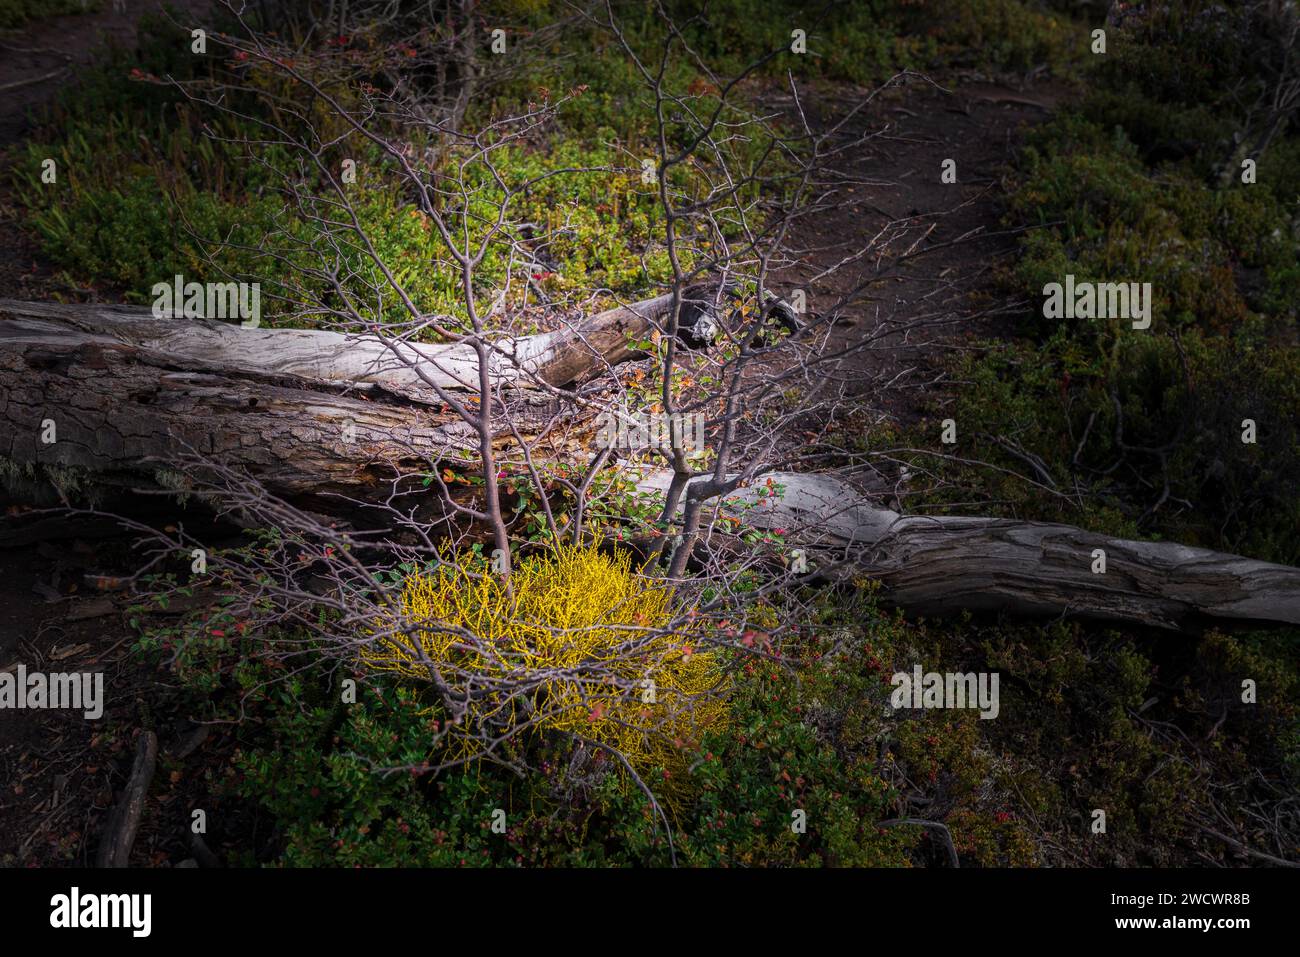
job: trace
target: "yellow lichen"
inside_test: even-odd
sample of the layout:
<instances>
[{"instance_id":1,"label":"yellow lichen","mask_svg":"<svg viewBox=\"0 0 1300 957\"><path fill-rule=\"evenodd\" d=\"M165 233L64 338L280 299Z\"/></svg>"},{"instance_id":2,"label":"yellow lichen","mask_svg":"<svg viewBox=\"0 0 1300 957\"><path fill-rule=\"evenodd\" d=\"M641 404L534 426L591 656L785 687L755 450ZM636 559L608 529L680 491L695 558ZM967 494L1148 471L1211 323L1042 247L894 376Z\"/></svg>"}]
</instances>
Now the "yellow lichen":
<instances>
[{"instance_id":1,"label":"yellow lichen","mask_svg":"<svg viewBox=\"0 0 1300 957\"><path fill-rule=\"evenodd\" d=\"M444 745L457 759L471 756L488 742L527 727L528 733L565 732L619 751L640 775L659 770L656 790L672 793L684 786L690 752L704 730L725 722L727 676L716 653L699 650L699 632L669 630L673 615L671 593L663 584L633 568L629 556L611 557L589 547L561 546L518 560L506 588L504 577L472 571L457 560L404 578L393 614L363 647L362 659L369 668L423 681L441 681L447 697L468 702L463 717L445 728Z\"/></svg>"}]
</instances>

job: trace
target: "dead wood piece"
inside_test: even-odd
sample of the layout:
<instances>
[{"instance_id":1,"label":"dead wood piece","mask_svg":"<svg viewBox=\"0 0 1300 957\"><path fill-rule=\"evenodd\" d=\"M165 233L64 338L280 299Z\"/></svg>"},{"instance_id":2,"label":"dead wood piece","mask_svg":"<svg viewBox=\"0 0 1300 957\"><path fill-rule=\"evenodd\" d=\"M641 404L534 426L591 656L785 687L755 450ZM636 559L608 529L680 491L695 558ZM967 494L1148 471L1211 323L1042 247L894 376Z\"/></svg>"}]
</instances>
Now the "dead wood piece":
<instances>
[{"instance_id":1,"label":"dead wood piece","mask_svg":"<svg viewBox=\"0 0 1300 957\"><path fill-rule=\"evenodd\" d=\"M96 866L102 868L127 868L131 849L135 840L149 786L156 766L157 750L157 738L153 731L145 731L140 736L130 777L121 800L112 813L106 825L97 853Z\"/></svg>"}]
</instances>

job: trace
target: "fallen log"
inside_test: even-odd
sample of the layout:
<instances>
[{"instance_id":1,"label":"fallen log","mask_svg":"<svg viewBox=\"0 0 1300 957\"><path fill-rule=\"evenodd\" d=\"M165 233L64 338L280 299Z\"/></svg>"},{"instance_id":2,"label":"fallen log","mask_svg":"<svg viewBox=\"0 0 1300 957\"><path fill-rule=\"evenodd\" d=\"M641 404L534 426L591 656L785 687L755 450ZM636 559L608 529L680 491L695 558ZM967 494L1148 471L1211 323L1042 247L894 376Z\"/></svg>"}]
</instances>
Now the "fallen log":
<instances>
[{"instance_id":1,"label":"fallen log","mask_svg":"<svg viewBox=\"0 0 1300 957\"><path fill-rule=\"evenodd\" d=\"M470 343L432 344L321 330L250 328L215 320L155 317L148 308L117 305L28 302L0 299L1 335L20 337L30 343L58 351L116 344L182 362L189 368L244 375L255 372L265 377L290 376L309 381L379 387L427 404L438 404L435 386L454 392L479 392L478 354ZM488 362L493 388L552 386L561 388L642 354L633 347L666 321L672 308L672 296L667 294L597 313L561 331L522 337L502 336L492 342ZM684 294L686 314L705 307L704 289L693 289Z\"/></svg>"},{"instance_id":2,"label":"fallen log","mask_svg":"<svg viewBox=\"0 0 1300 957\"><path fill-rule=\"evenodd\" d=\"M478 401L478 359L471 345L386 344L376 337L315 330L251 329L212 320L157 318L141 307L0 301L0 455L15 466L68 466L91 470L103 484L133 484L182 448L244 470L278 495L334 493L359 496L388 487L395 476L428 470L431 463L473 460L478 455L478 432L439 397L436 386L471 406ZM492 381L507 397L505 408L494 408L494 437L503 444L553 426L593 418L595 414L556 390L641 355L633 346L668 318L673 298L667 295L598 313L565 331L497 341L488 363ZM687 295L688 309L702 309L701 292ZM54 424L53 442L43 426Z\"/></svg>"},{"instance_id":3,"label":"fallen log","mask_svg":"<svg viewBox=\"0 0 1300 957\"><path fill-rule=\"evenodd\" d=\"M907 516L877 505L846 478L829 473L772 473L718 501L719 511L755 528L783 531L792 548L804 549L811 577L849 578L863 575L880 581L882 604L938 617L966 610L1029 616L1065 616L1178 630L1206 624L1300 625L1300 569L1173 543L1119 539L1060 524L974 517ZM669 472L646 473L637 484L645 492L667 488ZM1100 551L1105 571L1096 571Z\"/></svg>"},{"instance_id":4,"label":"fallen log","mask_svg":"<svg viewBox=\"0 0 1300 957\"><path fill-rule=\"evenodd\" d=\"M196 333L194 342L157 320L134 315L124 322L112 311L32 319L0 306L12 318L0 319L0 455L9 460L10 468L45 466L91 470L101 484L134 484L164 468L167 459L183 449L242 469L278 494L325 493L361 494L367 489L381 488L396 475L428 469L431 462L472 458L478 451L478 434L428 388L414 398L409 368L372 365L367 373L355 368L347 336L323 333L316 366L310 370L293 359L299 336L291 330L283 350L277 340L250 353L238 336L245 333L265 340L262 332L183 321L178 324ZM531 425L579 412L540 392L514 393L499 432L508 433L506 419L526 435ZM330 351L341 356L341 367L363 375L354 382L320 358ZM435 376L452 375L429 366Z\"/></svg>"},{"instance_id":5,"label":"fallen log","mask_svg":"<svg viewBox=\"0 0 1300 957\"><path fill-rule=\"evenodd\" d=\"M435 462L474 460L478 435L409 378L410 365L356 359L349 351L357 337L286 330L252 330L184 320L159 320L111 307L73 307L0 302L0 454L14 467L77 466L105 475L139 478L185 450L243 469L272 492L289 495L334 492L361 497L401 476L417 476ZM907 517L876 505L872 496L834 474L773 474L776 495L763 486L738 489L721 507L754 526L785 529L793 547L804 547L835 575L866 574L881 580L885 603L932 616L967 609L1031 615L1066 615L1176 629L1203 622L1300 624L1300 570L1170 543L1124 541L1062 525L972 517ZM668 307L662 297L589 320L586 337L514 347L539 360L508 390L498 433L503 443L545 427L557 437L537 454L563 458L580 439L582 410L529 384L567 382L634 355L629 342L636 323ZM663 489L669 479L663 474L643 476L643 489ZM42 443L42 422L57 424L57 442ZM457 372L454 385L471 403L476 397ZM1096 551L1105 552L1105 572L1093 572ZM429 367L438 375L452 375L435 357ZM262 336L286 333L284 349ZM244 336L256 336L264 345L250 349Z\"/></svg>"}]
</instances>

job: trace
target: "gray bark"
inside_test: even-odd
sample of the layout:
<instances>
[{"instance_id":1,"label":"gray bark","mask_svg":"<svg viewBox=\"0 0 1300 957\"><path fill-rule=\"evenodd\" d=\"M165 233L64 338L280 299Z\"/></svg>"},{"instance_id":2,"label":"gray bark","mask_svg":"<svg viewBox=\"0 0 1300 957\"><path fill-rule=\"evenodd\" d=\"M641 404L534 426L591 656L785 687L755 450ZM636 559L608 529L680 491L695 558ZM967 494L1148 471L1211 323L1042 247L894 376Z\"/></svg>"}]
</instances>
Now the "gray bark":
<instances>
[{"instance_id":1,"label":"gray bark","mask_svg":"<svg viewBox=\"0 0 1300 957\"><path fill-rule=\"evenodd\" d=\"M717 503L720 512L741 517L746 526L769 530L784 529L789 542L806 551L810 573L832 578L871 577L882 582L882 603L931 616L967 610L1041 616L1069 616L1175 630L1203 624L1300 625L1300 569L1173 543L1124 540L1059 524L973 517L909 516L876 505L847 478L828 473L772 473ZM666 488L670 473L647 473L639 484L646 491ZM1094 550L1105 552L1105 573L1094 573ZM767 479L771 478L780 494L768 495Z\"/></svg>"},{"instance_id":2,"label":"gray bark","mask_svg":"<svg viewBox=\"0 0 1300 957\"><path fill-rule=\"evenodd\" d=\"M477 392L478 368L475 351L467 344L384 343L376 337L318 330L246 328L234 323L203 319L155 318L147 308L115 305L39 303L0 299L0 335L60 350L76 346L125 346L174 358L194 367L208 366L217 371L247 373L378 387L419 401L437 403L434 385L452 391ZM491 366L494 387L560 387L638 355L628 341L645 338L669 313L672 296L665 295L598 313L562 331L523 337L502 337L494 343Z\"/></svg>"},{"instance_id":3,"label":"gray bark","mask_svg":"<svg viewBox=\"0 0 1300 957\"><path fill-rule=\"evenodd\" d=\"M156 320L140 309L0 302L0 460L5 467L77 466L125 483L155 472L183 449L239 466L276 494L342 493L359 499L441 462L473 460L478 438L421 380L421 372L461 395L472 396L460 347L412 347L406 364L373 341L326 332L245 329L191 320ZM1037 615L1067 615L1165 628L1186 628L1198 622L1300 624L1300 570L1176 544L1119 540L1063 525L971 517L909 517L876 505L873 496L833 473L770 475L782 493L769 497L763 484L741 489L716 506L741 516L747 526L785 529L792 546L805 548L819 577L867 575L880 579L884 603L935 616L966 609ZM560 393L533 386L566 384L636 355L627 341L645 336L670 306L664 297L589 318L572 332L515 340L496 374L507 398L498 433L502 445L514 440L508 422L524 436L557 422L579 432L584 416ZM644 474L642 488L662 491L668 474ZM42 422L56 423L57 442L42 444ZM1092 572L1096 548L1106 554L1106 572ZM567 455L562 433L546 454ZM350 422L356 441L344 440Z\"/></svg>"},{"instance_id":4,"label":"gray bark","mask_svg":"<svg viewBox=\"0 0 1300 957\"><path fill-rule=\"evenodd\" d=\"M162 467L181 448L245 469L278 494L329 491L356 495L387 484L396 475L427 469L432 462L463 460L477 456L477 433L440 400L433 383L458 399L477 395L477 361L470 346L401 344L393 350L375 338L322 331L247 328L209 320L158 319L142 308L0 301L0 456L19 466L71 466L95 471L106 482L129 482ZM672 297L664 296L591 316L567 331L500 341L492 363L494 381L508 397L496 434L504 441L515 427L523 436L552 421L585 417L553 390L640 355L628 343L646 336L668 313ZM54 422L56 442L43 443L43 422Z\"/></svg>"}]
</instances>

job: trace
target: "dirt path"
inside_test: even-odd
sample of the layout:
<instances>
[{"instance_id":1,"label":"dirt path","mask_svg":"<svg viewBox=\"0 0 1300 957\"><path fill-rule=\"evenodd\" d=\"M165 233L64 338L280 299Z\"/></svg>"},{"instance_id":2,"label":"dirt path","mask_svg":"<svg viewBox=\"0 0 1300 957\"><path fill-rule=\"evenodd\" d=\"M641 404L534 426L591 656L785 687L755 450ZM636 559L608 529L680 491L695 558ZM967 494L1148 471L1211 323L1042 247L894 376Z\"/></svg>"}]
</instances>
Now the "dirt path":
<instances>
[{"instance_id":1,"label":"dirt path","mask_svg":"<svg viewBox=\"0 0 1300 957\"><path fill-rule=\"evenodd\" d=\"M103 0L100 10L33 21L20 28L0 32L0 138L0 145L8 144L20 138L28 127L29 114L52 101L73 79L78 69L97 61L107 45L129 50L135 46L138 19L144 15L157 13L167 6L181 18L195 17L211 5L208 0L118 0Z\"/></svg>"},{"instance_id":2,"label":"dirt path","mask_svg":"<svg viewBox=\"0 0 1300 957\"><path fill-rule=\"evenodd\" d=\"M0 710L0 866L93 866L100 829L129 775L137 733L146 726L159 736L159 761L149 804L132 856L133 866L160 866L189 858L187 819L191 807L202 807L211 813L219 806L210 786L225 770L236 728L200 726L178 693L165 647L154 667L143 662L134 650L141 633L132 625L134 600L112 580L136 570L141 558L114 523L62 517L42 518L11 508L8 522L0 522L0 672L15 672L21 663L29 673L103 673L104 716L89 721L78 710ZM180 624L176 605L147 619L154 627ZM208 837L212 849L221 855L220 834Z\"/></svg>"},{"instance_id":3,"label":"dirt path","mask_svg":"<svg viewBox=\"0 0 1300 957\"><path fill-rule=\"evenodd\" d=\"M889 382L888 389L866 386L862 392L884 404L875 412L898 421L912 421L944 375L941 366L945 354L975 337L1004 335L1024 302L1007 301L996 279L1015 253L1017 236L1003 226L1005 173L1026 127L1047 119L1064 91L1043 85L1027 91L982 82L954 83L946 90L917 79L882 94L844 130L847 141L871 133L869 140L831 163L831 174L840 180L824 202L825 210L801 223L793 235L793 246L804 251L799 262L774 274L780 285L805 289L811 312L826 312L847 297L860 300L837 312L845 318L837 337L841 345L869 338L872 347L852 360L874 386ZM812 122L823 127L852 108L864 96L862 92L826 97L805 107ZM943 163L954 159L956 183L942 181Z\"/></svg>"}]
</instances>

